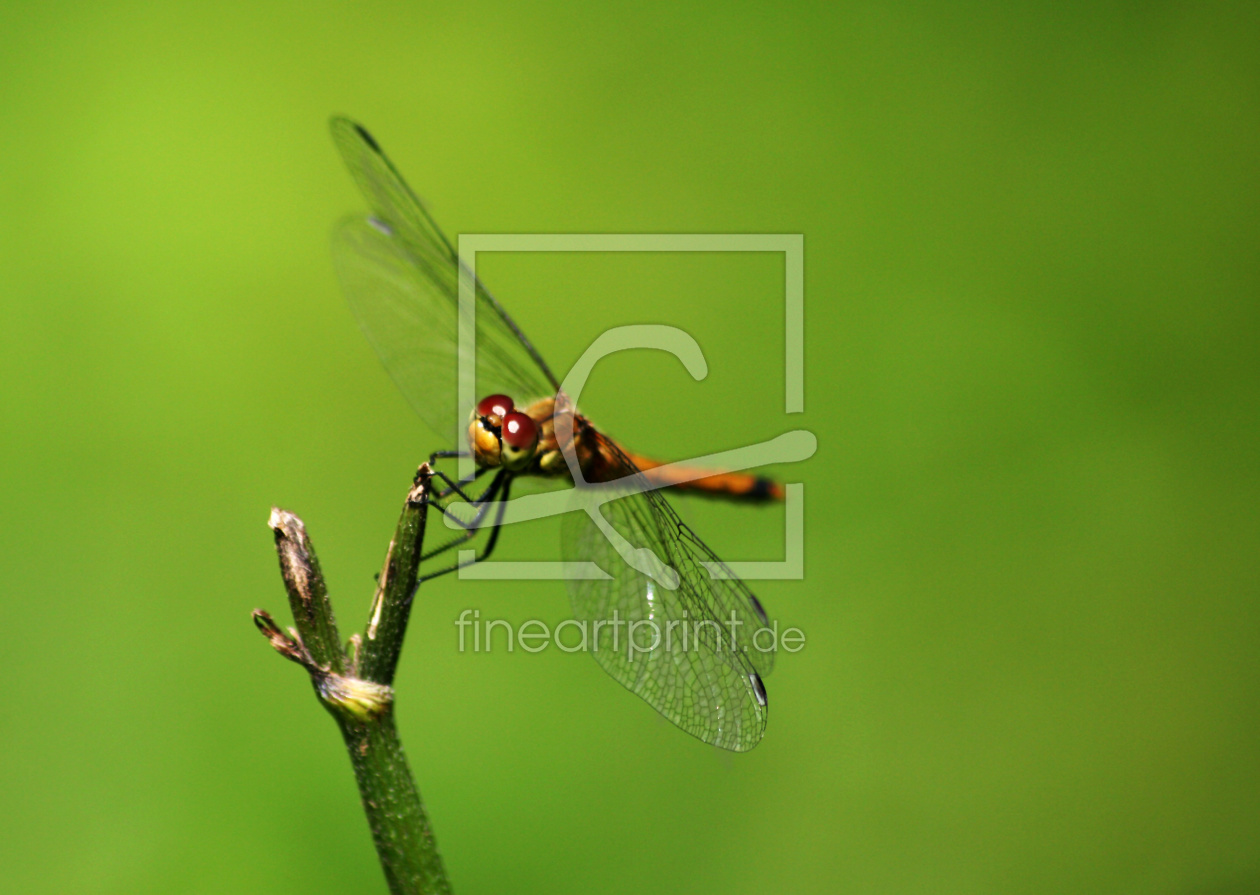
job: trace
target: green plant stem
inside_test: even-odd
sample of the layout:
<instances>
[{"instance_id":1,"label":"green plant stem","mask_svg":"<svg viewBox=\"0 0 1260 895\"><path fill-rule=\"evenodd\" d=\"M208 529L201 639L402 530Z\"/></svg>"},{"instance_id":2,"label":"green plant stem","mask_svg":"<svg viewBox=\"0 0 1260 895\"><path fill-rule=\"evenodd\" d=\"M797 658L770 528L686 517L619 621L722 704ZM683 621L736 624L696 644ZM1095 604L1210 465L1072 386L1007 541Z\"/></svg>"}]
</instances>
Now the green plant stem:
<instances>
[{"instance_id":1,"label":"green plant stem","mask_svg":"<svg viewBox=\"0 0 1260 895\"><path fill-rule=\"evenodd\" d=\"M419 793L409 770L393 719L393 682L417 585L425 530L431 470L423 463L408 494L376 590L365 635L352 638L354 648L350 657L343 652L327 590L303 522L293 514L273 508L270 522L296 626L285 634L266 611L254 610L254 622L277 651L306 668L320 700L337 721L348 749L372 835L391 892L397 895L427 895L451 891Z\"/></svg>"},{"instance_id":2,"label":"green plant stem","mask_svg":"<svg viewBox=\"0 0 1260 895\"><path fill-rule=\"evenodd\" d=\"M413 599L418 587L419 568L425 532L431 472L427 464L422 464L409 491L381 572L363 638L357 665L361 677L386 685L392 685L403 643Z\"/></svg>"},{"instance_id":3,"label":"green plant stem","mask_svg":"<svg viewBox=\"0 0 1260 895\"><path fill-rule=\"evenodd\" d=\"M286 585L299 640L306 648L317 665L335 674L345 674L346 666L331 602L313 546L308 538L303 521L294 514L273 508L269 524L273 531L282 574Z\"/></svg>"},{"instance_id":4,"label":"green plant stem","mask_svg":"<svg viewBox=\"0 0 1260 895\"><path fill-rule=\"evenodd\" d=\"M392 711L365 725L339 717L339 723L352 763L378 855L392 893L450 893L450 888L431 828L396 731Z\"/></svg>"}]
</instances>

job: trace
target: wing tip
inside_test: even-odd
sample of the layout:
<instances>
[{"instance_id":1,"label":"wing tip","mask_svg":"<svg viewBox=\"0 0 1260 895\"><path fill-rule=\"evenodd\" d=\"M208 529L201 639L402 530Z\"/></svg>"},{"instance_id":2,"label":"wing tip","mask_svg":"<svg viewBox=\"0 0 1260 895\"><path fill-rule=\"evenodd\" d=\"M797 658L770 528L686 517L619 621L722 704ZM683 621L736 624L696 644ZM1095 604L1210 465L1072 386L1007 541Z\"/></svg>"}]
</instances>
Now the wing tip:
<instances>
[{"instance_id":1,"label":"wing tip","mask_svg":"<svg viewBox=\"0 0 1260 895\"><path fill-rule=\"evenodd\" d=\"M768 700L766 690L763 682L760 676L756 671L749 672L749 678L753 691L754 696L759 706L764 708L768 706Z\"/></svg>"},{"instance_id":2,"label":"wing tip","mask_svg":"<svg viewBox=\"0 0 1260 895\"><path fill-rule=\"evenodd\" d=\"M382 150L376 140L367 129L356 121L346 116L340 115L333 115L330 120L330 130L337 140L357 138L361 142L365 144L375 153L381 154Z\"/></svg>"}]
</instances>

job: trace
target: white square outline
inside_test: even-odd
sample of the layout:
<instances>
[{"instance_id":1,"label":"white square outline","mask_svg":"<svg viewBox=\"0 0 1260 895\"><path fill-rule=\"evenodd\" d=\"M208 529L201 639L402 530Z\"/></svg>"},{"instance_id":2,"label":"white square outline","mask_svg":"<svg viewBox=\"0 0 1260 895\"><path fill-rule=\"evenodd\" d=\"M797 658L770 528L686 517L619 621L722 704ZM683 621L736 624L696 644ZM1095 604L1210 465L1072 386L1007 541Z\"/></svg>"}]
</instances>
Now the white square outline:
<instances>
[{"instance_id":1,"label":"white square outline","mask_svg":"<svg viewBox=\"0 0 1260 895\"><path fill-rule=\"evenodd\" d=\"M803 234L459 234L457 238L459 262L468 274L459 276L458 390L459 406L475 406L476 296L476 260L478 253L502 251L523 252L783 252L785 259L785 413L803 413ZM804 578L803 533L803 483L787 483L785 493L785 560L764 562L725 562L731 573L745 580L798 580ZM475 561L475 550L458 550L459 579L557 579L580 578L609 579L609 575L593 563L576 563L541 561ZM712 563L704 563L712 577L726 577L724 569ZM461 464L460 477L470 473Z\"/></svg>"}]
</instances>

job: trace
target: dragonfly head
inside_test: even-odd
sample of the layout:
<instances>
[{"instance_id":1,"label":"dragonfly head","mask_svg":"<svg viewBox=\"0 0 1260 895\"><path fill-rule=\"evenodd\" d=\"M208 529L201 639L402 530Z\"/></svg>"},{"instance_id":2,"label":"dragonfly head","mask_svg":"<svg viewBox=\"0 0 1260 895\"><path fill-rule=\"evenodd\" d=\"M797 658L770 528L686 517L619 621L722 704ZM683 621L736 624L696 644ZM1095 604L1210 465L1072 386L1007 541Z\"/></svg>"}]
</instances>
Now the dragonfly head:
<instances>
[{"instance_id":1,"label":"dragonfly head","mask_svg":"<svg viewBox=\"0 0 1260 895\"><path fill-rule=\"evenodd\" d=\"M501 467L513 472L523 471L532 462L537 452L539 440L539 426L530 416L515 409L512 399L506 395L496 394L483 399L471 413L468 432L470 447L478 467Z\"/></svg>"}]
</instances>

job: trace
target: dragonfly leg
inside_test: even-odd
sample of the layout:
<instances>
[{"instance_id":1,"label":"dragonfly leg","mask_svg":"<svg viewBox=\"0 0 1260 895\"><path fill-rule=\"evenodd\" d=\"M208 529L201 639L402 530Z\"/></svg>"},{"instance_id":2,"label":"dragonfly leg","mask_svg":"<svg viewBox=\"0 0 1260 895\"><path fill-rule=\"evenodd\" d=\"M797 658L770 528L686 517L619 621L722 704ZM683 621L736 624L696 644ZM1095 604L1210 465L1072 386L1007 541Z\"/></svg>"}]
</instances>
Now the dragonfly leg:
<instances>
[{"instance_id":1,"label":"dragonfly leg","mask_svg":"<svg viewBox=\"0 0 1260 895\"><path fill-rule=\"evenodd\" d=\"M485 546L479 555L475 555L473 559L459 562L438 571L421 576L418 580L422 582L444 575L488 558L493 551L500 533L510 491L512 476L501 473L488 490L496 490L500 479L502 479L502 495L490 535ZM469 539L477 533L480 529L471 529L465 534L425 555L422 559L441 553Z\"/></svg>"},{"instance_id":2,"label":"dragonfly leg","mask_svg":"<svg viewBox=\"0 0 1260 895\"><path fill-rule=\"evenodd\" d=\"M441 500L449 497L452 493L457 494L468 503L477 503L465 493L461 486L465 487L474 481L487 471L487 467L479 468L469 476L456 482L449 476L434 466L437 460L455 458L467 456L465 451L437 451L430 455L428 462L435 476L441 479L448 487L433 496L433 500Z\"/></svg>"},{"instance_id":3,"label":"dragonfly leg","mask_svg":"<svg viewBox=\"0 0 1260 895\"><path fill-rule=\"evenodd\" d=\"M480 532L482 523L490 504L508 479L507 471L501 471L484 491L474 499L466 498L470 504L479 508L472 520L466 521L456 516L446 508L436 503L429 502L429 506L452 520L465 529L463 533L445 543L422 554L421 561L427 560L471 539ZM503 510L501 505L500 516Z\"/></svg>"}]
</instances>

